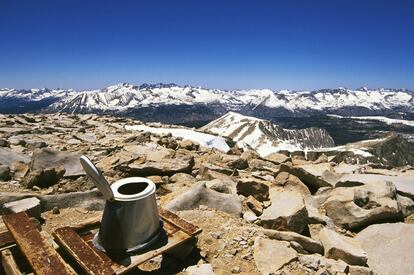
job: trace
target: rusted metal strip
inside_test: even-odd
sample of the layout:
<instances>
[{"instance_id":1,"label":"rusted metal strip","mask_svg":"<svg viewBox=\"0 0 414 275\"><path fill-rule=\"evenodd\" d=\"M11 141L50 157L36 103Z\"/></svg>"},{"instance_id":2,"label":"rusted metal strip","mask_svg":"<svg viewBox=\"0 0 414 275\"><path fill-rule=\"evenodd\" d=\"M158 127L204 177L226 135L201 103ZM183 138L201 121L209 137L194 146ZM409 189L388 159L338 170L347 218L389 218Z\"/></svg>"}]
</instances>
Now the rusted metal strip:
<instances>
[{"instance_id":1,"label":"rusted metal strip","mask_svg":"<svg viewBox=\"0 0 414 275\"><path fill-rule=\"evenodd\" d=\"M101 251L96 249L93 244L93 240L94 234L93 235L90 231L88 234L83 234L85 235L80 236L83 240L84 241L95 251L100 258L110 266L111 266L113 270L115 270L119 268L119 265L118 265L111 260L108 256L108 255Z\"/></svg>"},{"instance_id":2,"label":"rusted metal strip","mask_svg":"<svg viewBox=\"0 0 414 275\"><path fill-rule=\"evenodd\" d=\"M93 241L92 240L94 236L95 235L90 232L89 232L86 234L80 235L83 240L88 243L89 241Z\"/></svg>"},{"instance_id":3,"label":"rusted metal strip","mask_svg":"<svg viewBox=\"0 0 414 275\"><path fill-rule=\"evenodd\" d=\"M15 243L15 241L13 237L10 233L9 231L4 231L0 233L0 248L10 245L14 243Z\"/></svg>"},{"instance_id":4,"label":"rusted metal strip","mask_svg":"<svg viewBox=\"0 0 414 275\"><path fill-rule=\"evenodd\" d=\"M121 274L133 271L138 266L143 263L158 255L162 254L182 244L193 237L179 229L170 236L168 236L168 240L164 243L157 247L157 246L152 250L139 254L127 257L116 262L112 261L106 254L100 251L95 249L92 243L93 234L87 234L80 237L87 242L88 245L105 261L112 263L111 267L115 272L117 274Z\"/></svg>"},{"instance_id":5,"label":"rusted metal strip","mask_svg":"<svg viewBox=\"0 0 414 275\"><path fill-rule=\"evenodd\" d=\"M180 228L181 230L190 235L194 235L202 231L201 230L201 229L194 225L186 221L177 215L165 209L161 208L159 208L159 213L162 219L166 220L167 221Z\"/></svg>"},{"instance_id":6,"label":"rusted metal strip","mask_svg":"<svg viewBox=\"0 0 414 275\"><path fill-rule=\"evenodd\" d=\"M60 274L76 274L74 270L67 264L63 260L57 252L50 246L45 238L41 234L25 212L19 212L21 213L3 215L3 220L20 249L28 260L35 273L48 275L49 274L53 275Z\"/></svg>"},{"instance_id":7,"label":"rusted metal strip","mask_svg":"<svg viewBox=\"0 0 414 275\"><path fill-rule=\"evenodd\" d=\"M85 234L78 235L78 237L92 249L101 259L105 264L111 266L112 270L117 274L121 274L132 271L141 264L158 255L166 252L174 248L179 246L192 238L192 236L200 232L202 230L179 217L175 214L163 209L159 209L160 216L164 222L164 229L168 235L168 239L156 245L153 249L143 253L131 256L127 256L123 259L118 259L115 261L111 259L104 253L98 250L93 246L92 241L93 235L90 231ZM75 252L78 258L74 258L79 262L84 258L81 253ZM55 231L55 236L59 243L63 243L58 240L56 232ZM72 228L73 233L77 234L75 230Z\"/></svg>"},{"instance_id":8,"label":"rusted metal strip","mask_svg":"<svg viewBox=\"0 0 414 275\"><path fill-rule=\"evenodd\" d=\"M167 221L164 221L163 226L164 231L166 232L168 236L171 236L176 232L180 230L181 229Z\"/></svg>"},{"instance_id":9,"label":"rusted metal strip","mask_svg":"<svg viewBox=\"0 0 414 275\"><path fill-rule=\"evenodd\" d=\"M116 274L111 268L111 264L105 261L83 240L74 230L69 227L64 227L58 229L54 231L53 235L59 243L80 265L88 274L95 274L93 275L102 274Z\"/></svg>"},{"instance_id":10,"label":"rusted metal strip","mask_svg":"<svg viewBox=\"0 0 414 275\"><path fill-rule=\"evenodd\" d=\"M14 258L11 251L8 249L4 249L6 250L1 251L1 260L2 266L4 270L5 274L10 275L20 275L22 274L18 267Z\"/></svg>"}]
</instances>

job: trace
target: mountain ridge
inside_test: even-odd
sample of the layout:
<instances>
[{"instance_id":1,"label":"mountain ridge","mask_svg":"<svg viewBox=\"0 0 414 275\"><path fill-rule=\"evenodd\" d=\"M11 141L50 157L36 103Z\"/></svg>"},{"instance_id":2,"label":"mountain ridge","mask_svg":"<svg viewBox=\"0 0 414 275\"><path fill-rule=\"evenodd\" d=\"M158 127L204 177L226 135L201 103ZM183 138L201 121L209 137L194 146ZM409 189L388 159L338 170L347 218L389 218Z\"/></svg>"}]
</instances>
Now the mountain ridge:
<instances>
[{"instance_id":1,"label":"mountain ridge","mask_svg":"<svg viewBox=\"0 0 414 275\"><path fill-rule=\"evenodd\" d=\"M257 151L260 155L265 156L283 150L296 151L305 150L309 150L332 147L335 145L333 139L325 129L314 127L299 129L285 129L273 123L269 120L259 119L254 117L246 116L234 112L230 112L200 128L200 130L227 137L235 141L241 148L250 147Z\"/></svg>"},{"instance_id":2,"label":"mountain ridge","mask_svg":"<svg viewBox=\"0 0 414 275\"><path fill-rule=\"evenodd\" d=\"M186 85L182 86L173 83L163 84L164 83L135 85L128 83L119 83L102 89L94 90L77 91L72 89L0 89L0 113L6 113L15 106L17 111L25 112L25 105L40 106L29 111L46 112L89 113L101 113L131 115L145 119L145 114L139 115L140 111L148 112L156 121L160 111L156 108L164 107L175 113L184 110L197 117L198 106L202 106L206 113L213 114L206 120L212 120L230 111L267 119L277 116L305 116L317 114L364 115L381 114L395 112L414 112L414 93L406 89L369 89L364 87L354 90L341 87L336 89L324 89L312 91L272 90L268 89L228 90L210 89ZM189 111L189 106L195 106L195 112ZM184 118L179 116L179 120ZM165 121L170 123L175 121Z\"/></svg>"}]
</instances>

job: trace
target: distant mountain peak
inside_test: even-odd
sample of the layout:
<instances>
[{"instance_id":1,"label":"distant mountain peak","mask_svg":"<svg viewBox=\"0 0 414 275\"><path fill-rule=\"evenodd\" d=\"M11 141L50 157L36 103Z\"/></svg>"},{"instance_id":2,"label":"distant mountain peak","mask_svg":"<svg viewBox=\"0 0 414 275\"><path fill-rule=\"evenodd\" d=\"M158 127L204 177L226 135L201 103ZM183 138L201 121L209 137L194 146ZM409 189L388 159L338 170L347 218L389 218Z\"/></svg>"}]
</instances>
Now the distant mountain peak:
<instances>
[{"instance_id":1,"label":"distant mountain peak","mask_svg":"<svg viewBox=\"0 0 414 275\"><path fill-rule=\"evenodd\" d=\"M358 88L357 91L362 91L367 92L369 89L368 88L363 86L363 87Z\"/></svg>"},{"instance_id":2,"label":"distant mountain peak","mask_svg":"<svg viewBox=\"0 0 414 275\"><path fill-rule=\"evenodd\" d=\"M228 113L221 117L222 118L230 119L232 121L251 120L260 121L264 121L266 120L262 119L251 116L244 115L233 111L228 112Z\"/></svg>"},{"instance_id":3,"label":"distant mountain peak","mask_svg":"<svg viewBox=\"0 0 414 275\"><path fill-rule=\"evenodd\" d=\"M202 127L201 130L207 131L231 138L244 148L246 144L257 151L261 156L265 156L271 153L281 150L287 150L291 151L322 148L335 146L333 140L326 130L314 127L310 128L290 130L284 129L268 120L260 119L255 117L247 116L234 112L230 112Z\"/></svg>"},{"instance_id":4,"label":"distant mountain peak","mask_svg":"<svg viewBox=\"0 0 414 275\"><path fill-rule=\"evenodd\" d=\"M166 83L162 83L150 84L144 83L139 86L139 89L146 89L163 88L167 88L178 87L180 86L174 83L170 83L164 84Z\"/></svg>"},{"instance_id":5,"label":"distant mountain peak","mask_svg":"<svg viewBox=\"0 0 414 275\"><path fill-rule=\"evenodd\" d=\"M122 82L112 85L109 86L104 89L110 91L118 90L123 88L127 88L132 89L137 86L135 86L129 83L123 82Z\"/></svg>"}]
</instances>

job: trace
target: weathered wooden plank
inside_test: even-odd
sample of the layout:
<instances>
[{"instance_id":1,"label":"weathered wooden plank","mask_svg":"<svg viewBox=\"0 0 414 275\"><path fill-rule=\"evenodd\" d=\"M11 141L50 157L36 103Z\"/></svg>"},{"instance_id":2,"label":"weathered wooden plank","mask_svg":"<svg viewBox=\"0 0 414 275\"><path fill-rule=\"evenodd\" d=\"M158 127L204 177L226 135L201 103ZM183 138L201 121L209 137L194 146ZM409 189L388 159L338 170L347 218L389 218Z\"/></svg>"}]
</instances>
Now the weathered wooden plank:
<instances>
[{"instance_id":1,"label":"weathered wooden plank","mask_svg":"<svg viewBox=\"0 0 414 275\"><path fill-rule=\"evenodd\" d=\"M165 209L161 208L159 208L159 214L163 220L165 220L173 224L181 229L181 230L190 235L194 235L200 232L202 230L201 229L194 225L186 221L177 215Z\"/></svg>"},{"instance_id":2,"label":"weathered wooden plank","mask_svg":"<svg viewBox=\"0 0 414 275\"><path fill-rule=\"evenodd\" d=\"M111 268L110 263L104 261L74 230L69 227L64 227L58 229L54 231L53 235L61 246L67 251L88 274L116 274Z\"/></svg>"},{"instance_id":3,"label":"weathered wooden plank","mask_svg":"<svg viewBox=\"0 0 414 275\"><path fill-rule=\"evenodd\" d=\"M11 251L8 249L4 249L6 250L1 251L1 260L2 264L5 274L10 275L20 275L22 274L19 269L16 263Z\"/></svg>"},{"instance_id":4,"label":"weathered wooden plank","mask_svg":"<svg viewBox=\"0 0 414 275\"><path fill-rule=\"evenodd\" d=\"M45 238L41 234L25 212L19 212L21 213L3 215L3 220L8 229L22 252L25 256L36 274L49 274L53 275L58 274L76 274L74 270L67 264L63 260L59 254L50 246Z\"/></svg>"}]
</instances>

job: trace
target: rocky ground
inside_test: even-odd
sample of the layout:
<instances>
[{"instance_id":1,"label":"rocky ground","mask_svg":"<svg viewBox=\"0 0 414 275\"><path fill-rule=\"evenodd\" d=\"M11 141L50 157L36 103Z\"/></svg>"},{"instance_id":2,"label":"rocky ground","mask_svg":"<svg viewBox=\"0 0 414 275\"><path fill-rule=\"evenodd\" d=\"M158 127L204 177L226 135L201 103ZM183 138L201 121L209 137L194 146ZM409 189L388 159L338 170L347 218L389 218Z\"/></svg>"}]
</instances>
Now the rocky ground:
<instances>
[{"instance_id":1,"label":"rocky ground","mask_svg":"<svg viewBox=\"0 0 414 275\"><path fill-rule=\"evenodd\" d=\"M394 167L361 161L327 152L323 153L283 152L261 157L253 150L242 150L234 146L227 152L201 147L196 142L143 132L125 130L125 126L142 123L130 119L91 115L26 115L0 116L0 200L3 214L11 209L10 202L36 196L41 206L41 227L45 234L55 228L100 216L104 202L92 183L85 175L79 163L79 156L85 154L100 168L110 183L124 177L143 176L150 178L157 186L157 199L160 205L174 212L203 229L193 252L179 259L171 254L156 258L140 267L142 274L356 274L414 274L414 249L414 170L409 166Z\"/></svg>"}]
</instances>

